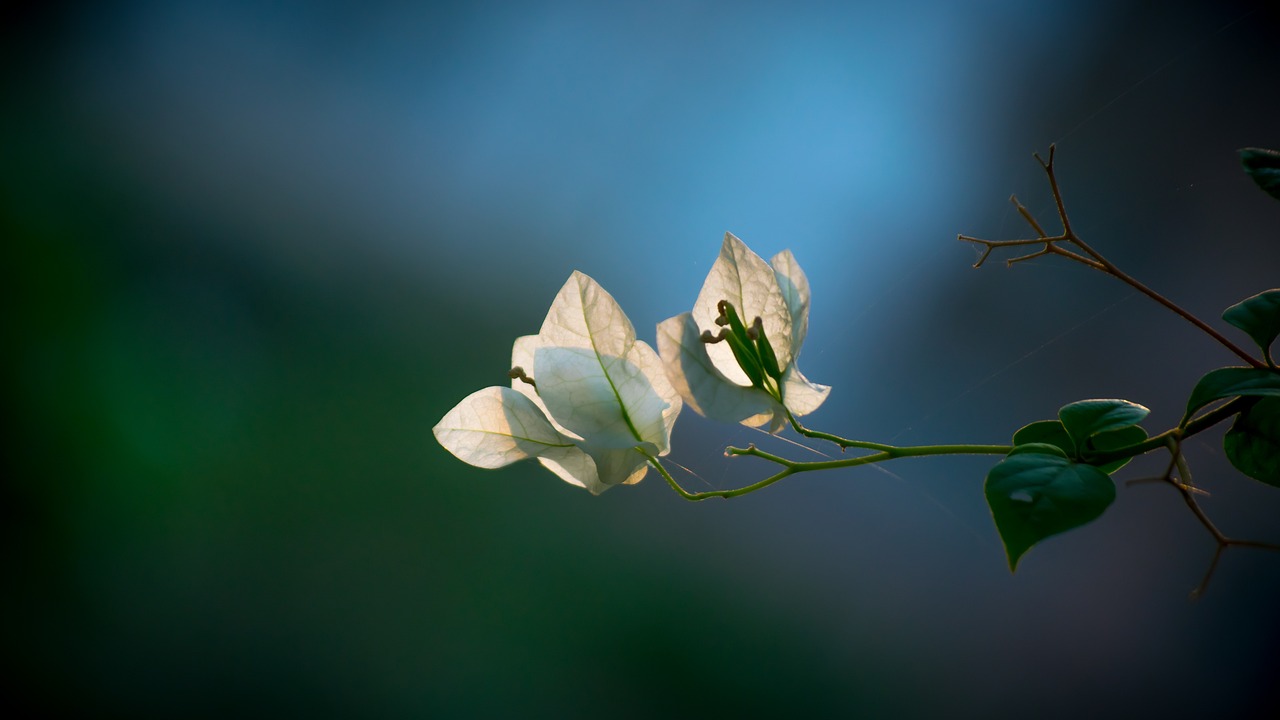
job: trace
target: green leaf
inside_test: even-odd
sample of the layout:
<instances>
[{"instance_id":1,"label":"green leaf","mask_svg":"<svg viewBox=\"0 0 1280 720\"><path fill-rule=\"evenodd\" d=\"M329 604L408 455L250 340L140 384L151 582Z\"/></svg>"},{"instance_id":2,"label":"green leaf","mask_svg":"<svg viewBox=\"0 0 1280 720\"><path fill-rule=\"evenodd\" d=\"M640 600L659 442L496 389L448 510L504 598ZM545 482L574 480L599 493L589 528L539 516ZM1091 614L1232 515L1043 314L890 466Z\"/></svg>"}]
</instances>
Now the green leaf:
<instances>
[{"instance_id":1,"label":"green leaf","mask_svg":"<svg viewBox=\"0 0 1280 720\"><path fill-rule=\"evenodd\" d=\"M1257 148L1245 148L1238 151L1245 170L1252 178L1258 186L1273 197L1280 199L1280 152L1272 150Z\"/></svg>"},{"instance_id":2,"label":"green leaf","mask_svg":"<svg viewBox=\"0 0 1280 720\"><path fill-rule=\"evenodd\" d=\"M1216 400L1241 396L1259 396L1280 397L1280 373L1262 368L1234 367L1226 367L1211 371L1200 379L1191 394L1181 426L1185 426L1199 409Z\"/></svg>"},{"instance_id":3,"label":"green leaf","mask_svg":"<svg viewBox=\"0 0 1280 720\"><path fill-rule=\"evenodd\" d=\"M1061 447L1055 444L1036 442L1029 442L1015 445L1008 455L1010 456L1023 453L1034 453L1054 455L1067 459L1067 454Z\"/></svg>"},{"instance_id":4,"label":"green leaf","mask_svg":"<svg viewBox=\"0 0 1280 720\"><path fill-rule=\"evenodd\" d=\"M1280 332L1280 289L1271 289L1246 299L1224 311L1222 316L1225 321L1248 334L1262 350L1265 357L1271 362L1269 348Z\"/></svg>"},{"instance_id":5,"label":"green leaf","mask_svg":"<svg viewBox=\"0 0 1280 720\"><path fill-rule=\"evenodd\" d=\"M1074 443L1061 422L1056 420L1045 420L1031 423L1018 430L1013 437L1013 445L1018 446L1028 444L1048 443L1057 447L1062 451L1064 456L1070 458L1075 456L1075 447Z\"/></svg>"},{"instance_id":6,"label":"green leaf","mask_svg":"<svg viewBox=\"0 0 1280 720\"><path fill-rule=\"evenodd\" d=\"M1091 437L1088 442L1088 449L1097 452L1105 452L1122 449L1143 442L1148 436L1145 430L1139 426L1133 425L1121 429L1103 432ZM1132 457L1112 461L1097 467L1109 476L1129 463Z\"/></svg>"},{"instance_id":7,"label":"green leaf","mask_svg":"<svg viewBox=\"0 0 1280 720\"><path fill-rule=\"evenodd\" d=\"M1280 488L1280 398L1267 397L1259 400L1240 414L1224 438L1224 448L1229 459L1236 468L1249 477Z\"/></svg>"},{"instance_id":8,"label":"green leaf","mask_svg":"<svg viewBox=\"0 0 1280 720\"><path fill-rule=\"evenodd\" d=\"M1143 420L1151 412L1146 407L1122 399L1095 399L1075 402L1062 407L1059 412L1059 418L1077 448L1083 448L1087 439L1096 434L1135 425Z\"/></svg>"},{"instance_id":9,"label":"green leaf","mask_svg":"<svg viewBox=\"0 0 1280 720\"><path fill-rule=\"evenodd\" d=\"M989 472L985 485L986 498L1006 550L1010 568L1013 572L1023 554L1041 540L1088 523L1102 514L1115 499L1115 486L1107 475L1098 468L1076 463L1053 453L1022 452L1006 457Z\"/></svg>"}]
</instances>

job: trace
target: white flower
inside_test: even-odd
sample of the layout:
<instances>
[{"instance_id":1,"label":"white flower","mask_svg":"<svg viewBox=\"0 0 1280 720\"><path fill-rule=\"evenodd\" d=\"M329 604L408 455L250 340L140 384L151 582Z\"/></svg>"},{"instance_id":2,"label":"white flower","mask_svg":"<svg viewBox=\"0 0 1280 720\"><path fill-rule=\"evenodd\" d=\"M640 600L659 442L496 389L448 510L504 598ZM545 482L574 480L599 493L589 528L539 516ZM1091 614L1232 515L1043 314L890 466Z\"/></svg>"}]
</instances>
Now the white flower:
<instances>
[{"instance_id":1,"label":"white flower","mask_svg":"<svg viewBox=\"0 0 1280 720\"><path fill-rule=\"evenodd\" d=\"M638 483L647 472L649 455L663 456L669 452L671 430L683 402L668 380L660 359L649 345L636 339L633 326L613 297L591 278L575 271L555 298L538 335L517 338L512 355L512 388L490 386L461 400L432 430L439 443L460 459L482 468L498 468L531 456L566 481L598 494L614 485Z\"/></svg>"},{"instance_id":2,"label":"white flower","mask_svg":"<svg viewBox=\"0 0 1280 720\"><path fill-rule=\"evenodd\" d=\"M727 232L718 257L706 280L691 313L683 313L658 325L658 347L669 378L687 404L699 413L714 419L756 426L768 423L773 433L787 425L787 412L800 417L817 409L826 398L831 388L809 382L795 364L807 331L810 296L808 280L788 249L767 263L733 235Z\"/></svg>"}]
</instances>

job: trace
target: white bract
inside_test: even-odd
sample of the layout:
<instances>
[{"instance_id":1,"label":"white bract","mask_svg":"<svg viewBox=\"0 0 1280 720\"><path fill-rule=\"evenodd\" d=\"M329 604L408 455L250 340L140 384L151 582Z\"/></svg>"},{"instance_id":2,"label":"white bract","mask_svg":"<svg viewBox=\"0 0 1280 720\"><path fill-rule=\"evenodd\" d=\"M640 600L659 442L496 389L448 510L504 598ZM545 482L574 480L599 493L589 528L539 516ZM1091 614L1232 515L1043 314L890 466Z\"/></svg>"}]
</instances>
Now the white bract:
<instances>
[{"instance_id":1,"label":"white bract","mask_svg":"<svg viewBox=\"0 0 1280 720\"><path fill-rule=\"evenodd\" d=\"M771 432L777 432L787 424L787 411L798 417L816 410L826 398L831 388L808 381L795 364L807 331L810 296L808 280L789 250L777 254L768 264L733 235L727 232L719 254L691 311L669 319L658 325L658 347L669 378L687 404L700 414L714 419L757 426L769 423ZM745 326L755 326L754 333L763 333L776 358L778 377L765 376L761 382L753 381L736 357L728 341L710 343L704 340L704 331L715 337L726 333L721 302L730 304ZM749 343L751 352L756 352L754 339Z\"/></svg>"},{"instance_id":2,"label":"white bract","mask_svg":"<svg viewBox=\"0 0 1280 720\"><path fill-rule=\"evenodd\" d=\"M437 441L461 460L481 468L498 468L531 456L566 481L598 494L614 485L638 483L646 474L649 455L663 456L669 452L671 430L683 402L666 377L660 358L649 345L636 339L633 326L613 297L591 278L575 271L555 298L538 335L520 337L514 343L512 357L512 387L487 387L465 398L432 429Z\"/></svg>"}]
</instances>

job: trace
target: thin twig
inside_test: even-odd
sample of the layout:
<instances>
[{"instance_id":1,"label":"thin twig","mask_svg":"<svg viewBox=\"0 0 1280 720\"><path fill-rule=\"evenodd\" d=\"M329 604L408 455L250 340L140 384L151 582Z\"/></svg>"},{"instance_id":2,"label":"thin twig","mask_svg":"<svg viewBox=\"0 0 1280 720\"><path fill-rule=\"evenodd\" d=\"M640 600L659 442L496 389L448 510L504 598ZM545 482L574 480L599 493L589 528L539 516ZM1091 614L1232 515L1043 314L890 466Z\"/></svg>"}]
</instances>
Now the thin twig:
<instances>
[{"instance_id":1,"label":"thin twig","mask_svg":"<svg viewBox=\"0 0 1280 720\"><path fill-rule=\"evenodd\" d=\"M1128 482L1129 485L1149 481L1162 482L1175 488L1193 514L1212 536L1216 545L1214 556L1202 580L1190 593L1191 599L1197 599L1205 592L1224 552L1231 547L1250 547L1276 551L1280 551L1280 545L1264 542L1232 538L1224 534L1211 520L1195 498L1196 494L1206 494L1191 484L1190 471L1182 454L1180 438L1169 437L1165 443L1170 452L1170 462L1161 476ZM1182 478L1175 478L1174 473L1177 468L1182 474Z\"/></svg>"},{"instance_id":2,"label":"thin twig","mask_svg":"<svg viewBox=\"0 0 1280 720\"><path fill-rule=\"evenodd\" d=\"M1051 144L1047 161L1038 154L1033 155L1046 174L1063 231L1060 235L1050 236L1026 207L1020 203L1015 195L1010 198L1019 213L1037 234L1038 238L1003 241L992 241L959 234L958 240L982 245L985 249L973 267L981 267L995 248L1043 244L1039 250L1007 260L1008 266L1049 254L1058 255L1108 274L1131 286L1192 324L1253 367L1266 367L1265 363L1256 359L1203 321L1167 298L1121 270L1089 245L1073 230L1066 209L1054 164L1056 147ZM1083 255L1061 247L1064 243L1077 247Z\"/></svg>"}]
</instances>

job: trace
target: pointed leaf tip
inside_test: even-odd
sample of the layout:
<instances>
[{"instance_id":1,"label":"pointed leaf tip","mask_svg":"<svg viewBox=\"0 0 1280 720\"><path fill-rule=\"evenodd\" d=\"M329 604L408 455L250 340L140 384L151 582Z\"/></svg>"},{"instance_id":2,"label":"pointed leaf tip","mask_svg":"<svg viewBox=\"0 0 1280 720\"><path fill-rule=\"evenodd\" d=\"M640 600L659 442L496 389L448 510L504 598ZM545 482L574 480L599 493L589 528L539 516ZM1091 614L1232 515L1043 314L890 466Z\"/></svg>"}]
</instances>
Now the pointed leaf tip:
<instances>
[{"instance_id":1,"label":"pointed leaf tip","mask_svg":"<svg viewBox=\"0 0 1280 720\"><path fill-rule=\"evenodd\" d=\"M984 488L989 507L1005 548L1011 572L1015 571L1021 557L1033 546L1045 539L1088 523L1100 516L1115 499L1115 486L1105 473L1092 466L1075 463L1047 448L1048 452L1036 452L1029 449L1006 457L989 472Z\"/></svg>"},{"instance_id":2,"label":"pointed leaf tip","mask_svg":"<svg viewBox=\"0 0 1280 720\"><path fill-rule=\"evenodd\" d=\"M1215 369L1204 375L1193 389L1181 425L1185 426L1200 409L1217 400L1238 397L1280 397L1280 373L1265 369L1249 367L1227 367Z\"/></svg>"},{"instance_id":3,"label":"pointed leaf tip","mask_svg":"<svg viewBox=\"0 0 1280 720\"><path fill-rule=\"evenodd\" d=\"M1280 334L1280 289L1271 289L1246 299L1228 308L1224 312L1222 316L1225 321L1249 335L1259 347L1267 358L1270 359L1269 347Z\"/></svg>"},{"instance_id":4,"label":"pointed leaf tip","mask_svg":"<svg viewBox=\"0 0 1280 720\"><path fill-rule=\"evenodd\" d=\"M1126 400L1116 399L1093 399L1070 403L1059 410L1059 417L1066 431L1072 439L1077 450L1085 448L1087 439L1100 433L1135 425L1147 417L1150 410L1143 406Z\"/></svg>"}]
</instances>

